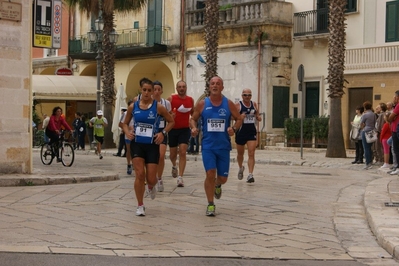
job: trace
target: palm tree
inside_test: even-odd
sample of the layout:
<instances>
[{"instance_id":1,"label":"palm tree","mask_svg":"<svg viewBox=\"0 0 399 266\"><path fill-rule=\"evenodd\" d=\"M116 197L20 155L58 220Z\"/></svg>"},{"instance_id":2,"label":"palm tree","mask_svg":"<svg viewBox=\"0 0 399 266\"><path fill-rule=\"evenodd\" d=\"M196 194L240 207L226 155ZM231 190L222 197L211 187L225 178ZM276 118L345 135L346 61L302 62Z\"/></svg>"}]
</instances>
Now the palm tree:
<instances>
[{"instance_id":1,"label":"palm tree","mask_svg":"<svg viewBox=\"0 0 399 266\"><path fill-rule=\"evenodd\" d=\"M329 0L329 41L328 54L329 62L327 79L329 84L329 96L331 99L330 120L329 125L328 140L328 144L326 153L326 157L341 158L345 158L346 156L342 127L341 100L344 94L344 74L345 52L345 26L345 9L347 0Z\"/></svg>"},{"instance_id":2,"label":"palm tree","mask_svg":"<svg viewBox=\"0 0 399 266\"><path fill-rule=\"evenodd\" d=\"M206 64L205 81L206 85L205 90L205 94L208 95L209 93L209 81L213 76L217 75L217 60L218 42L218 38L219 6L218 1L214 0L205 0L205 42L206 48Z\"/></svg>"},{"instance_id":3,"label":"palm tree","mask_svg":"<svg viewBox=\"0 0 399 266\"><path fill-rule=\"evenodd\" d=\"M78 6L80 11L86 13L88 17L92 14L96 15L101 13L104 22L102 46L103 54L103 58L102 71L103 75L102 80L103 84L102 93L102 97L104 105L104 116L107 118L109 125L112 125L113 116L112 113L116 95L115 84L115 49L114 44L111 43L109 39L109 35L114 28L113 19L114 21L114 11L119 13L138 12L144 7L148 0L65 0L65 3L69 6L74 7ZM105 141L104 143L105 147L111 147L113 142L112 139L111 126L108 126L105 132Z\"/></svg>"}]
</instances>

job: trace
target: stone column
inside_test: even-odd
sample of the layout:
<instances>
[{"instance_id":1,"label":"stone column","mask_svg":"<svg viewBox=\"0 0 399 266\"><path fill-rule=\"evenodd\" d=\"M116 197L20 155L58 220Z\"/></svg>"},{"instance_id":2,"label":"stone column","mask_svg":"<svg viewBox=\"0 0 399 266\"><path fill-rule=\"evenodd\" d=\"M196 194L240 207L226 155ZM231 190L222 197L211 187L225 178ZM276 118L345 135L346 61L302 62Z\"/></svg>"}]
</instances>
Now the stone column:
<instances>
[{"instance_id":1,"label":"stone column","mask_svg":"<svg viewBox=\"0 0 399 266\"><path fill-rule=\"evenodd\" d=\"M31 53L32 41L31 37L32 27L32 1L22 0L23 1L3 2L1 3L12 3L6 8L11 11L4 18L4 12L2 12L2 19L0 19L0 174L21 173L32 173L32 108L31 75L32 70ZM21 10L17 7L21 3Z\"/></svg>"}]
</instances>

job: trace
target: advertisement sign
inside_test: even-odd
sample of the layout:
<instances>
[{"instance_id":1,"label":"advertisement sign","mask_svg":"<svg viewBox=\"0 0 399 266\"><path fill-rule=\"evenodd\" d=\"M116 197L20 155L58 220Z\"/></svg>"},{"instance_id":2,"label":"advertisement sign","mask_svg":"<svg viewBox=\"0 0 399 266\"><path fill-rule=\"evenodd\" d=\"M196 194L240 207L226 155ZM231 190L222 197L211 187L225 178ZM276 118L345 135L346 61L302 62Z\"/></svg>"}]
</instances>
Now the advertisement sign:
<instances>
[{"instance_id":1,"label":"advertisement sign","mask_svg":"<svg viewBox=\"0 0 399 266\"><path fill-rule=\"evenodd\" d=\"M61 0L36 0L34 7L34 18L33 47L50 48L57 49L61 48L61 12L62 8L61 4Z\"/></svg>"}]
</instances>

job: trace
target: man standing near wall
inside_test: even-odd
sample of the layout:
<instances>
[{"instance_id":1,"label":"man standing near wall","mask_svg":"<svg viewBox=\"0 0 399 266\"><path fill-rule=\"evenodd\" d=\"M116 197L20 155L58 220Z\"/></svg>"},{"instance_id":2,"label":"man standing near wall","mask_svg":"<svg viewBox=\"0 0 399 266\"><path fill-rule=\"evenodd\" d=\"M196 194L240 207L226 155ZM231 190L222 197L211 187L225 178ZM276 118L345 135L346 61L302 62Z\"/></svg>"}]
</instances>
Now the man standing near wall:
<instances>
[{"instance_id":1,"label":"man standing near wall","mask_svg":"<svg viewBox=\"0 0 399 266\"><path fill-rule=\"evenodd\" d=\"M186 82L182 81L178 81L176 85L176 89L177 93L170 96L167 100L170 101L173 114L172 115L174 119L175 123L174 128L168 133L170 154L170 159L172 163L172 175L175 179L177 176L177 187L184 187L183 176L186 164L186 155L189 141L191 133L190 131L189 122L190 116L193 112L194 102L193 98L187 95L187 87ZM179 152L179 163L177 169L177 155Z\"/></svg>"}]
</instances>

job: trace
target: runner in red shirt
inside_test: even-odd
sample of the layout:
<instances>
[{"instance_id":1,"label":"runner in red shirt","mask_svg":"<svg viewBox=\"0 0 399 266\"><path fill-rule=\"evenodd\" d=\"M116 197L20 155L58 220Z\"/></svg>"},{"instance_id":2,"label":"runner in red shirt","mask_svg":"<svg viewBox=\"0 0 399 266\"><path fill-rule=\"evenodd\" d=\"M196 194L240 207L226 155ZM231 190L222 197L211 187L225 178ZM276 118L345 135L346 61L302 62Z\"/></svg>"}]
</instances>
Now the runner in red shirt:
<instances>
[{"instance_id":1,"label":"runner in red shirt","mask_svg":"<svg viewBox=\"0 0 399 266\"><path fill-rule=\"evenodd\" d=\"M189 121L190 117L193 112L194 102L193 98L187 95L187 87L186 82L182 81L178 81L176 85L177 94L172 95L167 99L170 101L173 114L172 115L174 118L175 124L173 128L168 134L170 154L170 159L172 163L172 175L175 179L177 176L177 187L184 187L183 176L186 164L186 155L189 141L191 133L189 125ZM179 150L179 166L177 169L177 154Z\"/></svg>"}]
</instances>

